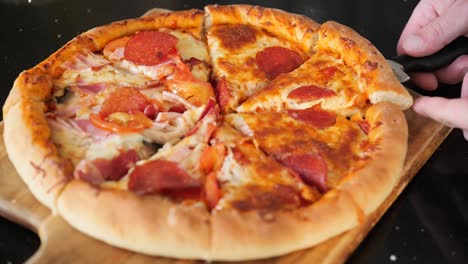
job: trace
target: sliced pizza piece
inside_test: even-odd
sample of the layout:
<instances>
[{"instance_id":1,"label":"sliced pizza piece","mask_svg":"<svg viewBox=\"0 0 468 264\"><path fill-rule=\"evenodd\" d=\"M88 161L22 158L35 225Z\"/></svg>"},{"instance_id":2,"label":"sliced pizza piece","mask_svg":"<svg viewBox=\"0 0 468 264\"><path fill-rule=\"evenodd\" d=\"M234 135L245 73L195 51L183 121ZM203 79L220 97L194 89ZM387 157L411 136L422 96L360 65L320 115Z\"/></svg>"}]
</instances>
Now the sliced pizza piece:
<instances>
[{"instance_id":1,"label":"sliced pizza piece","mask_svg":"<svg viewBox=\"0 0 468 264\"><path fill-rule=\"evenodd\" d=\"M226 117L227 121L246 135L253 137L259 145L261 149L298 173L304 181L316 186L323 192L331 189L346 189L366 214L375 210L388 194L399 179L402 165L406 152L407 127L404 116L398 106L388 102L372 105L363 116L359 113L348 119L341 115L319 109L293 110L286 113L265 112L260 115L256 114L232 114ZM351 190L350 184L362 191ZM396 144L394 149L390 144Z\"/></svg>"},{"instance_id":2,"label":"sliced pizza piece","mask_svg":"<svg viewBox=\"0 0 468 264\"><path fill-rule=\"evenodd\" d=\"M213 258L224 260L241 260L278 255L314 245L324 240L358 224L361 211L347 193L336 190L331 190L322 195L317 187L302 180L297 172L268 155L259 149L255 141L242 135L237 131L225 124L215 132L213 141L226 146L226 156L220 171L217 176L221 191L221 198L211 214ZM306 164L311 160L301 160L308 169L312 164Z\"/></svg>"},{"instance_id":3,"label":"sliced pizza piece","mask_svg":"<svg viewBox=\"0 0 468 264\"><path fill-rule=\"evenodd\" d=\"M317 106L327 110L336 111L349 117L359 111L368 104L368 99L362 88L358 84L358 75L353 69L349 67L339 58L338 54L327 51L316 51L301 67L290 73L281 76L276 79L261 91L251 97L236 109L239 112L279 111L283 111L287 109L300 110L306 109Z\"/></svg>"},{"instance_id":4,"label":"sliced pizza piece","mask_svg":"<svg viewBox=\"0 0 468 264\"><path fill-rule=\"evenodd\" d=\"M374 104L381 101L389 101L398 105L404 110L412 104L412 98L403 86L397 81L388 64L383 57L372 44L350 29L335 22L325 22L319 30L319 36L310 59L299 68L274 80L268 87L250 98L236 110L242 112L271 111L281 111L285 109L306 109L318 104L324 109L338 111L345 115L350 116L360 110L368 103Z\"/></svg>"},{"instance_id":5,"label":"sliced pizza piece","mask_svg":"<svg viewBox=\"0 0 468 264\"><path fill-rule=\"evenodd\" d=\"M319 28L316 23L302 16L287 15L282 11L244 5L222 6L206 6L206 24L208 48L211 56L213 68L212 77L217 83L217 92L218 100L224 112L230 112L249 96L263 88L269 81L284 73L289 72L299 67L306 59L314 41L314 29Z\"/></svg>"},{"instance_id":6,"label":"sliced pizza piece","mask_svg":"<svg viewBox=\"0 0 468 264\"><path fill-rule=\"evenodd\" d=\"M315 49L318 50L329 51L338 53L343 62L351 68L358 74L358 78L357 83L373 105L379 102L391 102L397 105L402 109L408 109L412 104L412 98L406 89L401 84L393 73L390 66L382 55L372 43L347 26L342 25L333 21L328 21L321 26Z\"/></svg>"},{"instance_id":7,"label":"sliced pizza piece","mask_svg":"<svg viewBox=\"0 0 468 264\"><path fill-rule=\"evenodd\" d=\"M356 122L351 122L341 115L318 109L312 108L305 110L292 110L287 113L265 112L260 115L256 114L232 114L227 117L227 121L244 134L253 137L260 147L264 151L286 166L297 172L305 182L317 187L321 192L325 192L335 187L342 178L358 167L368 156L368 147L365 143L367 139L367 135Z\"/></svg>"}]
</instances>

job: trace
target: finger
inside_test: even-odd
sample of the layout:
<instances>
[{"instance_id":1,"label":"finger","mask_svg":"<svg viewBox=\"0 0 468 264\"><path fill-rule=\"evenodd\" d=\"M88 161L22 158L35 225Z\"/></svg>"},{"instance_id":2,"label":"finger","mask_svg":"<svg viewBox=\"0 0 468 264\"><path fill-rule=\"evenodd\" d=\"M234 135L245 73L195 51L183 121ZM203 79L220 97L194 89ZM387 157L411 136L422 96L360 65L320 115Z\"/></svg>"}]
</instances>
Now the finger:
<instances>
[{"instance_id":1,"label":"finger","mask_svg":"<svg viewBox=\"0 0 468 264\"><path fill-rule=\"evenodd\" d=\"M460 82L464 77L468 70L468 55L465 55L458 57L453 63L446 67L442 69L436 71L435 74L440 82L448 84L456 84Z\"/></svg>"},{"instance_id":2,"label":"finger","mask_svg":"<svg viewBox=\"0 0 468 264\"><path fill-rule=\"evenodd\" d=\"M403 42L411 35L420 30L420 29L428 24L439 16L439 14L444 13L454 2L454 0L423 0L418 3L408 21L401 35L397 45L397 54L399 55L405 53L402 47Z\"/></svg>"},{"instance_id":3,"label":"finger","mask_svg":"<svg viewBox=\"0 0 468 264\"><path fill-rule=\"evenodd\" d=\"M468 130L468 115L465 114L468 113L468 99L466 98L448 99L440 97L427 97L423 96L415 100L413 108L417 113L422 115L433 119L439 122L451 127L456 127L460 128L464 130Z\"/></svg>"},{"instance_id":4,"label":"finger","mask_svg":"<svg viewBox=\"0 0 468 264\"><path fill-rule=\"evenodd\" d=\"M431 91L436 90L438 86L438 82L435 74L434 73L426 72L417 72L419 73L415 73L411 74L411 80L414 84L423 89Z\"/></svg>"},{"instance_id":5,"label":"finger","mask_svg":"<svg viewBox=\"0 0 468 264\"><path fill-rule=\"evenodd\" d=\"M417 31L422 27L426 25L431 21L437 17L437 12L434 11L434 7L430 1L423 1L425 0L419 2L413 11L408 21L403 30L399 40L397 44L397 54L399 55L405 53L402 47L403 42L405 41L407 37Z\"/></svg>"},{"instance_id":6,"label":"finger","mask_svg":"<svg viewBox=\"0 0 468 264\"><path fill-rule=\"evenodd\" d=\"M409 35L402 44L402 48L405 53L417 57L430 55L439 50L459 36L466 34L468 30L468 16L466 15L468 12L468 1L459 1L449 7L447 11L443 13L428 24L424 26L419 30Z\"/></svg>"},{"instance_id":7,"label":"finger","mask_svg":"<svg viewBox=\"0 0 468 264\"><path fill-rule=\"evenodd\" d=\"M468 142L468 130L464 130L463 132L465 140L467 140Z\"/></svg>"}]
</instances>

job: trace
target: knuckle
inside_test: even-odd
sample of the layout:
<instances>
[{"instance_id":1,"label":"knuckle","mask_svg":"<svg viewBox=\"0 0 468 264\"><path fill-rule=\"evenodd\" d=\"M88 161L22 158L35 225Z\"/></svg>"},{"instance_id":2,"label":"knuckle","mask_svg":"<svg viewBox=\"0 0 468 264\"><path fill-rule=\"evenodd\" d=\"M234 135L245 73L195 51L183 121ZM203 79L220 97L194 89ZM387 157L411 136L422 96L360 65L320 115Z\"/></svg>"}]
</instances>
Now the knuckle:
<instances>
[{"instance_id":1,"label":"knuckle","mask_svg":"<svg viewBox=\"0 0 468 264\"><path fill-rule=\"evenodd\" d=\"M434 20L430 25L429 23L429 30L431 34L431 38L432 37L436 38L442 36L446 34L446 29L444 25L438 20Z\"/></svg>"}]
</instances>

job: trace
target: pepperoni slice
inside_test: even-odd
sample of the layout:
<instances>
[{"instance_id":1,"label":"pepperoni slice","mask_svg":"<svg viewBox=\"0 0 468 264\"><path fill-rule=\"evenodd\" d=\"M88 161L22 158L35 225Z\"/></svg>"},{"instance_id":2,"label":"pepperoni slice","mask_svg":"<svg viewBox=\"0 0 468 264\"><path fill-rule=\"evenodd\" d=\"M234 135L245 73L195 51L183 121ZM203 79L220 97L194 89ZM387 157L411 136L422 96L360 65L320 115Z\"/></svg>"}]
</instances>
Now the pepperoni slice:
<instances>
[{"instance_id":1,"label":"pepperoni slice","mask_svg":"<svg viewBox=\"0 0 468 264\"><path fill-rule=\"evenodd\" d=\"M325 192L329 189L326 182L327 178L327 171L328 173L327 165L325 161L320 155L316 154L308 153L310 154L294 154L281 158L280 162L289 167L294 171L299 174L302 179L305 183L310 185L315 186L322 192Z\"/></svg>"},{"instance_id":2,"label":"pepperoni slice","mask_svg":"<svg viewBox=\"0 0 468 264\"><path fill-rule=\"evenodd\" d=\"M321 71L324 76L328 78L326 79L331 79L339 69L335 66L330 66L325 68Z\"/></svg>"},{"instance_id":3,"label":"pepperoni slice","mask_svg":"<svg viewBox=\"0 0 468 264\"><path fill-rule=\"evenodd\" d=\"M133 191L139 194L158 193L165 190L183 189L200 186L199 182L191 177L187 172L182 169L174 162L166 160L153 160L135 168L129 176L129 182L128 186L129 190Z\"/></svg>"},{"instance_id":4,"label":"pepperoni slice","mask_svg":"<svg viewBox=\"0 0 468 264\"><path fill-rule=\"evenodd\" d=\"M124 87L118 89L110 94L103 104L100 113L100 115L104 118L115 112L120 112L129 113L133 111L139 111L143 112L147 106L151 104L145 96L135 88Z\"/></svg>"},{"instance_id":5,"label":"pepperoni slice","mask_svg":"<svg viewBox=\"0 0 468 264\"><path fill-rule=\"evenodd\" d=\"M303 63L303 59L301 55L297 52L293 50L283 47L275 46L273 47L268 47L261 51L256 54L256 62L260 70L264 72L269 80L271 80L275 78L279 75L283 73L287 73L292 71L299 67Z\"/></svg>"},{"instance_id":6,"label":"pepperoni slice","mask_svg":"<svg viewBox=\"0 0 468 264\"><path fill-rule=\"evenodd\" d=\"M133 35L128 41L125 47L124 55L126 60L130 61L136 64L149 66L156 65L164 61L170 53L176 52L176 46L178 39L174 36L168 33L157 31L143 31Z\"/></svg>"},{"instance_id":7,"label":"pepperoni slice","mask_svg":"<svg viewBox=\"0 0 468 264\"><path fill-rule=\"evenodd\" d=\"M302 86L298 88L295 89L289 93L287 97L290 99L294 99L296 101L301 102L305 102L318 99L320 98L324 98L331 97L336 95L336 92L332 90L327 88L314 85L310 85L306 86Z\"/></svg>"},{"instance_id":8,"label":"pepperoni slice","mask_svg":"<svg viewBox=\"0 0 468 264\"><path fill-rule=\"evenodd\" d=\"M336 122L336 114L328 111L322 110L323 109L312 107L314 108L310 108L302 110L297 110L287 109L286 111L289 115L295 119L308 123L316 127L322 129L334 125Z\"/></svg>"}]
</instances>

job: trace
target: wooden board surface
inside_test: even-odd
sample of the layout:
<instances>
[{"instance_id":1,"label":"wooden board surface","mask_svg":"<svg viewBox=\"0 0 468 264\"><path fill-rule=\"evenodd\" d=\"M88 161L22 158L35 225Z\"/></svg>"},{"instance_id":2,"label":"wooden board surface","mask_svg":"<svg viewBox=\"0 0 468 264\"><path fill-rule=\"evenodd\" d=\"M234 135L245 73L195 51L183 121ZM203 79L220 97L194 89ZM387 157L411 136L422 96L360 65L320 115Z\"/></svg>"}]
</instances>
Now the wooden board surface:
<instances>
[{"instance_id":1,"label":"wooden board surface","mask_svg":"<svg viewBox=\"0 0 468 264\"><path fill-rule=\"evenodd\" d=\"M33 196L17 174L14 168L8 159L2 138L0 142L0 214L15 222L25 226L38 233L41 240L41 245L39 249L28 262L35 263L153 263L179 264L184 263L199 263L199 261L179 260L147 256L114 247L84 235L74 229L64 221L61 217L51 214L50 210L40 204ZM390 195L375 213L366 218L362 225L309 249L302 250L280 257L255 261L250 261L242 263L279 263L283 264L296 263L319 263L332 264L344 262L394 201L412 178L432 154L449 133L451 129L431 120L418 116L411 110L406 110L406 115L409 126L409 140L408 151L401 180ZM3 135L3 124L0 124L0 134Z\"/></svg>"}]
</instances>

